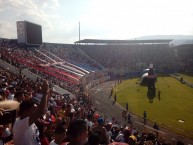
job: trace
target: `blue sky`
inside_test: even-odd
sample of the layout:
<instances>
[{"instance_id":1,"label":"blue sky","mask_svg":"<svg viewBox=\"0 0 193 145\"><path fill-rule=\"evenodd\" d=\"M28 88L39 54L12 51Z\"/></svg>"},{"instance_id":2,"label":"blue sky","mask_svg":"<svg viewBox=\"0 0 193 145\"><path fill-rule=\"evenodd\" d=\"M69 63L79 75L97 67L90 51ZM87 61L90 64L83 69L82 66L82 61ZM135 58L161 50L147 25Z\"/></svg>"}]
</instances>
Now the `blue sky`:
<instances>
[{"instance_id":1,"label":"blue sky","mask_svg":"<svg viewBox=\"0 0 193 145\"><path fill-rule=\"evenodd\" d=\"M13 38L17 38L16 25L16 21L27 20L42 25L43 40L44 42L65 43L73 43L78 40L78 25L80 20L81 28L81 39L133 39L137 37L149 35L193 35L193 0L0 0L0 37Z\"/></svg>"}]
</instances>

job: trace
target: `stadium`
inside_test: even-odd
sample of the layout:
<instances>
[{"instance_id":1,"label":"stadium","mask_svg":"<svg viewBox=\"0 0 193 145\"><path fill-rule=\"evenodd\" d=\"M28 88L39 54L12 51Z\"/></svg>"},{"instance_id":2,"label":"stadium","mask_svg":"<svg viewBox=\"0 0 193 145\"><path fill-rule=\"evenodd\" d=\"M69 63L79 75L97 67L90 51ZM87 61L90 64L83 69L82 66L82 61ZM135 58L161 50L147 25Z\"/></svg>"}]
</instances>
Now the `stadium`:
<instances>
[{"instance_id":1,"label":"stadium","mask_svg":"<svg viewBox=\"0 0 193 145\"><path fill-rule=\"evenodd\" d=\"M38 120L41 120L37 126L40 131L45 125L47 128L55 126L55 128L41 132L40 141L46 138L51 143L55 129L55 141L57 134L57 124L64 124L68 129L73 140L73 132L67 126L79 117L89 122L88 128L94 132L93 126L103 124L107 133L110 129L112 133L108 141L102 141L100 134L98 135L100 143L105 144L124 142L117 139L118 134L115 130L129 133L128 138L125 138L125 143L130 144L146 144L149 140L153 144L172 144L174 141L177 144L193 144L193 104L193 48L193 43L184 43L176 46L172 45L175 40L171 39L139 40L115 40L85 39L74 42L74 44L63 44L42 42L42 32L41 25L26 21L17 21L17 39L0 38L0 95L1 99L0 106L4 111L1 111L0 120L2 130L8 124L13 124L18 116L17 112L19 108L21 113L29 111L29 108L22 110L20 105L33 100L37 105L37 110L43 113L37 117L32 116ZM151 68L155 71L156 80L154 83L154 92L153 96L148 94L148 81L150 78L149 72ZM17 144L14 134L16 132L13 126L13 133L11 127L8 136L1 137L1 141L8 144ZM41 98L45 98L44 93L50 90L47 102ZM68 135L63 135L62 142L70 142L66 136ZM49 86L45 85L44 80L48 80ZM45 101L43 109L42 108L43 100ZM4 115L7 110L9 115ZM155 122L159 128L155 128Z\"/></svg>"}]
</instances>

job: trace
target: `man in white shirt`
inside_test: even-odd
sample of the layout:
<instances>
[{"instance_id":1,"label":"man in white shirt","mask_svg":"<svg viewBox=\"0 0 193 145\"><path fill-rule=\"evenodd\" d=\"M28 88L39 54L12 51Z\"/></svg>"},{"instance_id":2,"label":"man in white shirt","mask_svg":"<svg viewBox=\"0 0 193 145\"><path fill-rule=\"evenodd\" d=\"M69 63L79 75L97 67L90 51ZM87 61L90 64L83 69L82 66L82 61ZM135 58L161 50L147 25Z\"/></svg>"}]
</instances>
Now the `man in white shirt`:
<instances>
[{"instance_id":1,"label":"man in white shirt","mask_svg":"<svg viewBox=\"0 0 193 145\"><path fill-rule=\"evenodd\" d=\"M22 101L19 107L20 111L20 117L16 119L16 120L13 127L13 137L14 145L41 145L39 138L39 132L37 126L35 125L35 121L41 116L43 115L45 110L47 106L48 95L49 91L49 86L47 81L44 81L42 86L43 94L41 101L38 107L36 107L34 103L30 100L26 101Z\"/></svg>"},{"instance_id":2,"label":"man in white shirt","mask_svg":"<svg viewBox=\"0 0 193 145\"><path fill-rule=\"evenodd\" d=\"M7 100L14 100L14 96L16 92L16 89L15 88L11 86L9 89L10 92L7 98Z\"/></svg>"},{"instance_id":3,"label":"man in white shirt","mask_svg":"<svg viewBox=\"0 0 193 145\"><path fill-rule=\"evenodd\" d=\"M93 116L90 114L88 114L86 119L85 120L85 121L87 125L88 130L91 131L89 130L93 127L93 123L92 120Z\"/></svg>"}]
</instances>

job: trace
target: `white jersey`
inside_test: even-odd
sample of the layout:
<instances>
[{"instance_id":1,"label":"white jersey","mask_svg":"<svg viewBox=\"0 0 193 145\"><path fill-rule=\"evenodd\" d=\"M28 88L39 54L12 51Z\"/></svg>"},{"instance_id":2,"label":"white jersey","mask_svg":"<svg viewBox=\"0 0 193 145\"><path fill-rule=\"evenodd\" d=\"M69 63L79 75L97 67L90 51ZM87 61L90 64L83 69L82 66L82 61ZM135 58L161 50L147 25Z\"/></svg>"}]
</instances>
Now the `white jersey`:
<instances>
[{"instance_id":1,"label":"white jersey","mask_svg":"<svg viewBox=\"0 0 193 145\"><path fill-rule=\"evenodd\" d=\"M29 124L29 117L23 119L17 118L16 120L13 127L13 137L14 145L41 145L39 137L39 131L37 127L34 122L30 127Z\"/></svg>"},{"instance_id":2,"label":"white jersey","mask_svg":"<svg viewBox=\"0 0 193 145\"><path fill-rule=\"evenodd\" d=\"M11 92L7 98L7 100L14 100L14 94L11 94Z\"/></svg>"},{"instance_id":3,"label":"white jersey","mask_svg":"<svg viewBox=\"0 0 193 145\"><path fill-rule=\"evenodd\" d=\"M56 140L52 140L49 145L58 145L60 144L56 144L54 141Z\"/></svg>"},{"instance_id":4,"label":"white jersey","mask_svg":"<svg viewBox=\"0 0 193 145\"><path fill-rule=\"evenodd\" d=\"M58 145L60 144L56 144L55 141L55 140L52 140L49 145ZM67 145L69 143L62 143L62 145Z\"/></svg>"},{"instance_id":5,"label":"white jersey","mask_svg":"<svg viewBox=\"0 0 193 145\"><path fill-rule=\"evenodd\" d=\"M85 120L85 121L87 125L87 127L92 128L93 124L92 121L90 121L86 119Z\"/></svg>"}]
</instances>

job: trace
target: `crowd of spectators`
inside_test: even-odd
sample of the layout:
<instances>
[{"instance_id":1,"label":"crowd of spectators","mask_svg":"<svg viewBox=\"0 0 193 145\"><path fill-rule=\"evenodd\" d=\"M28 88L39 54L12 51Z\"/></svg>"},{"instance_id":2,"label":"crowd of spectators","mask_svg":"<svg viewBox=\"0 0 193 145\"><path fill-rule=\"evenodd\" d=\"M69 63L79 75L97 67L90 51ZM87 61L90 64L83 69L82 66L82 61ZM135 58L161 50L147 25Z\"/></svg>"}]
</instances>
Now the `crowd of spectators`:
<instances>
[{"instance_id":1,"label":"crowd of spectators","mask_svg":"<svg viewBox=\"0 0 193 145\"><path fill-rule=\"evenodd\" d=\"M24 48L20 46L14 41L7 41L3 43L4 44L0 47L1 53L0 51L1 59L15 66L20 69L20 71L25 68L42 77L42 78L49 79L49 81L56 85L58 85L63 88L73 93L74 93L79 89L77 89L81 84L86 85L92 80L100 78L106 74L100 71L96 72L92 71L91 75L86 75L86 74L90 72L80 69L74 65L67 62L71 58L65 58L65 56L71 55L67 53L70 52L73 54L79 55L81 56L72 57L70 62L76 60L77 62L75 64L79 63L80 64L84 62L85 64L91 60L86 57L80 52L78 52L68 45L62 45L44 44L40 49L34 48ZM95 63L94 62L90 68L97 68ZM76 70L78 71L76 72L71 71L73 70L68 70L68 68L72 68ZM65 48L60 48L63 46ZM85 75L85 78L83 78L84 76ZM53 49L50 48L53 47Z\"/></svg>"},{"instance_id":2,"label":"crowd of spectators","mask_svg":"<svg viewBox=\"0 0 193 145\"><path fill-rule=\"evenodd\" d=\"M20 57L23 58L30 59L32 62L40 64L45 64L63 61L69 62L85 68L89 70L100 70L101 67L97 64L100 64L108 69L117 68L129 68L130 71L138 71L149 66L150 63L153 63L157 70L161 72L175 72L183 70L188 72L192 68L193 62L192 57L191 57L193 53L190 46L184 45L186 46L171 47L167 44L143 44L121 45L78 45L62 44L44 43L38 51L33 51L33 53L30 53L26 49L22 50L15 49L9 50L17 54L24 54L29 53L28 57ZM5 48L18 48L18 45L15 43L8 43L10 47Z\"/></svg>"},{"instance_id":3,"label":"crowd of spectators","mask_svg":"<svg viewBox=\"0 0 193 145\"><path fill-rule=\"evenodd\" d=\"M69 91L74 92L80 84L80 79L81 77L69 71L64 70L60 64L56 65L58 60L56 59L58 58L53 59L46 55L33 48L23 48L17 45L16 43L8 41L1 46L0 47L0 55L2 60L6 61L12 65L16 66L21 72L23 68L24 69L27 69L37 74L43 78L49 79L51 83L58 85L63 88Z\"/></svg>"},{"instance_id":4,"label":"crowd of spectators","mask_svg":"<svg viewBox=\"0 0 193 145\"><path fill-rule=\"evenodd\" d=\"M192 57L193 53L190 46L185 50L184 49L180 47L177 49L174 47L169 47L169 44L134 44L132 45L79 45L78 47L87 54L100 63L106 68L110 69L115 68L129 68L130 71L137 71L142 69L143 68L148 68L149 64L153 63L157 70L157 71L164 72L174 72L182 70L184 70L185 65L187 65L186 61L190 61L189 62L188 64L192 66Z\"/></svg>"},{"instance_id":5,"label":"crowd of spectators","mask_svg":"<svg viewBox=\"0 0 193 145\"><path fill-rule=\"evenodd\" d=\"M100 70L101 68L96 62L92 60L93 59L83 53L77 48L79 47L74 47L73 45L63 44L57 44L45 43L41 48L42 50L46 50L46 51L56 55L57 56L62 59L73 64L77 65L86 69L90 71L91 70Z\"/></svg>"},{"instance_id":6,"label":"crowd of spectators","mask_svg":"<svg viewBox=\"0 0 193 145\"><path fill-rule=\"evenodd\" d=\"M193 72L193 60L192 55L193 57L193 52L192 45L182 45L184 46L179 46L174 48L175 55L179 57L181 65L183 66L183 71L188 72L186 73L190 73Z\"/></svg>"},{"instance_id":7,"label":"crowd of spectators","mask_svg":"<svg viewBox=\"0 0 193 145\"><path fill-rule=\"evenodd\" d=\"M171 142L167 142L164 138L160 137L154 132L145 133L126 123L125 126L120 126L119 121L112 119L103 118L98 110L92 104L89 95L86 95L81 91L77 93L75 98L71 98L65 94L60 94L55 92L49 88L49 83L53 82L50 76L42 73L43 76L47 76L36 80L35 82L30 80L22 74L16 75L0 68L0 123L1 121L0 130L0 145L6 144L25 145L27 144L32 145L38 144L47 145L95 145L103 144L101 145L121 143L132 145L136 144L143 145L152 145L150 144L159 145L181 145L182 143L172 139ZM1 57L9 62L19 67L24 67L16 62L14 57L18 57L27 61L28 60L35 64L40 63L45 65L48 63L54 63L54 57L51 59L45 56L39 55L39 52L36 56L36 51L28 56L24 55L29 53L29 51L16 47L7 47L3 46L1 49ZM125 61L126 61L127 56L121 57L122 52L116 54L116 46L114 46L112 53L108 53L112 58L103 61L111 63L111 59L116 59L119 62L112 61L117 65L121 65L119 56ZM12 105L6 103L10 101L13 103L18 103L19 107L15 107L14 110L16 110L15 115L11 116L6 116L11 118L11 120L1 122L6 115L7 108L10 111ZM128 55L128 59L135 59L125 64L127 66L134 66L136 60L134 56L141 57L141 54L134 53L139 49L137 45L137 49L130 49L132 50L130 55ZM104 76L104 73L92 74L90 79L100 78ZM151 52L154 48L148 49L144 46L145 50L140 50L142 51L145 59L145 51L146 49ZM171 59L168 55L164 58L168 61ZM166 54L167 52L162 51L160 45L160 53ZM5 59L5 55L9 56L10 60ZM58 83L62 82L57 79ZM53 80L56 79L52 75ZM13 122L13 126L9 125ZM101 53L101 58L104 57ZM97 48L104 46L97 46ZM55 49L49 51L56 51ZM35 54L35 57L31 56ZM75 58L71 60L77 60ZM104 49L103 54L106 50ZM63 52L57 54L62 54ZM38 59L33 59L37 57ZM94 50L90 51L98 51ZM72 56L68 56L68 58ZM172 64L173 62L168 64Z\"/></svg>"},{"instance_id":8,"label":"crowd of spectators","mask_svg":"<svg viewBox=\"0 0 193 145\"><path fill-rule=\"evenodd\" d=\"M26 76L12 74L6 70L0 69L0 95L1 97L0 108L2 103L8 100L14 100L20 103L19 108L19 112L18 117L15 122L13 127L7 124L11 122L4 123L0 126L1 128L1 144L5 142L10 144L21 145L21 142L29 144L35 144L33 139L28 132L30 127L31 128L35 129L35 142L44 145L56 145L67 144L72 145L77 144L81 145L88 144L90 145L109 144L113 142L120 142L128 144L177 144L173 142L168 143L164 138L159 138L152 132L148 133L144 133L138 130L134 127L128 125L123 127L118 124L116 120L111 120L103 118L97 110L97 109L92 106L89 96L85 96L82 94L77 95L76 98L71 98L68 96L59 94L50 90L47 82L40 79L34 82L26 78ZM1 108L1 117L4 116L4 110L5 109ZM38 127L39 132L36 131Z\"/></svg>"}]
</instances>

